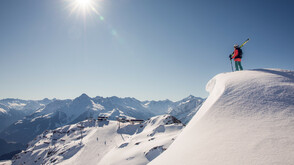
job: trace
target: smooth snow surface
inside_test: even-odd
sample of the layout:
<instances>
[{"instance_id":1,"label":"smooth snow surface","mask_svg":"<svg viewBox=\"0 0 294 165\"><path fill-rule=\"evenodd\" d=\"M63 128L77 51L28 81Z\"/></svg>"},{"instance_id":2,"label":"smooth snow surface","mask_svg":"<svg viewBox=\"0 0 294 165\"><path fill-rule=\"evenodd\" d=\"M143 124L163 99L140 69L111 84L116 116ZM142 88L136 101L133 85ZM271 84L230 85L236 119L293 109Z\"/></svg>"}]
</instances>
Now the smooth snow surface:
<instances>
[{"instance_id":1,"label":"smooth snow surface","mask_svg":"<svg viewBox=\"0 0 294 165\"><path fill-rule=\"evenodd\" d=\"M258 69L260 70L243 71L219 74L207 83L207 90L210 94L206 101L172 145L162 154L148 164L155 165L161 165L165 164L172 165L180 164L191 165L214 165L218 164L233 165L252 165L268 165L277 164L289 165L294 163L294 72L290 71L273 69Z\"/></svg>"}]
</instances>

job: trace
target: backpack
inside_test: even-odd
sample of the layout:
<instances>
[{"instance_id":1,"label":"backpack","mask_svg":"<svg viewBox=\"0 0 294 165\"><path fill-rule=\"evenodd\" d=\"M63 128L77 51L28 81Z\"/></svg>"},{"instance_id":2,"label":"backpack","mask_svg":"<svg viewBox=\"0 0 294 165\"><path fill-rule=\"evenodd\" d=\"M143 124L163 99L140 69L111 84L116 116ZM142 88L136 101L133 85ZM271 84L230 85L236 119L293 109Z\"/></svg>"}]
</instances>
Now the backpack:
<instances>
[{"instance_id":1,"label":"backpack","mask_svg":"<svg viewBox=\"0 0 294 165\"><path fill-rule=\"evenodd\" d=\"M243 52L241 48L237 48L238 52L238 55L234 58L242 58Z\"/></svg>"}]
</instances>

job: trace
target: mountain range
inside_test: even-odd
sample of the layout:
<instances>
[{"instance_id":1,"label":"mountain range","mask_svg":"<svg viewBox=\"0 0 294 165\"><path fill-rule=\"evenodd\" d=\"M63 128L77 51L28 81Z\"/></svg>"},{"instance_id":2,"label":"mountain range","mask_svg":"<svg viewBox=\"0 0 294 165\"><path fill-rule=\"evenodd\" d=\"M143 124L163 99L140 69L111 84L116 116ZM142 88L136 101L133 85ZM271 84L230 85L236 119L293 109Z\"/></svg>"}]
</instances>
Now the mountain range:
<instances>
[{"instance_id":1,"label":"mountain range","mask_svg":"<svg viewBox=\"0 0 294 165\"><path fill-rule=\"evenodd\" d=\"M46 130L51 130L70 124L74 124L89 118L97 119L97 117L102 116L108 117L109 120L115 120L119 117L130 119L139 119L146 120L157 115L170 114L181 119L185 125L197 111L202 104L204 99L192 96L190 96L182 100L175 102L169 100L159 101L140 101L134 98L129 98L110 97L104 98L99 96L92 98L83 93L82 95L72 100L68 99L64 100L59 100L55 99L53 100L45 99L41 101L28 101L9 99L1 100L0 105L8 107L8 105L14 105L21 108L16 110L20 112L25 111L27 115L21 119L19 119L4 129L0 134L0 138L5 140L8 142L26 144L32 140L38 135L42 133ZM11 107L6 112L11 112L13 108ZM31 108L23 108L25 107L29 107L30 104ZM185 114L191 114L189 115L185 116Z\"/></svg>"}]
</instances>

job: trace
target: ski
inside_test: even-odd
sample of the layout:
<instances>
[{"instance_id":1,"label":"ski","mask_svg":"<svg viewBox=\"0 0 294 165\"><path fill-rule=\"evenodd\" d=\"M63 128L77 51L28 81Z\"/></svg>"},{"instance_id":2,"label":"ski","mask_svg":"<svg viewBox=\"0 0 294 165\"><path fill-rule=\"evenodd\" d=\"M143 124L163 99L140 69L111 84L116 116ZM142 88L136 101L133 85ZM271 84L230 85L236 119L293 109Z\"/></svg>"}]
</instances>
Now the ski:
<instances>
[{"instance_id":1,"label":"ski","mask_svg":"<svg viewBox=\"0 0 294 165\"><path fill-rule=\"evenodd\" d=\"M240 44L240 48L244 46L250 39L248 38L241 46Z\"/></svg>"}]
</instances>

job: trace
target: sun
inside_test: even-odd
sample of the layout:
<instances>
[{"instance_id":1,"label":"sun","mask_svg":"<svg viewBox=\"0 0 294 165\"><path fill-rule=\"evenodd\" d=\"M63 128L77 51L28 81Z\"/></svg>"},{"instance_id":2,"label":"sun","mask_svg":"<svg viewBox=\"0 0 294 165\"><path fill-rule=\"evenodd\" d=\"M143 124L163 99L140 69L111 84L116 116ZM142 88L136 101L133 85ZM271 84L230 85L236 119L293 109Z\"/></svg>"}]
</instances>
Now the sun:
<instances>
[{"instance_id":1,"label":"sun","mask_svg":"<svg viewBox=\"0 0 294 165\"><path fill-rule=\"evenodd\" d=\"M93 6L93 0L75 0L75 2L78 7L87 8Z\"/></svg>"},{"instance_id":2,"label":"sun","mask_svg":"<svg viewBox=\"0 0 294 165\"><path fill-rule=\"evenodd\" d=\"M90 12L94 12L99 15L99 14L96 8L97 8L97 5L96 1L98 0L72 0L71 3L71 9L72 7L71 13L75 12L82 13L85 15L86 14L90 14Z\"/></svg>"}]
</instances>

